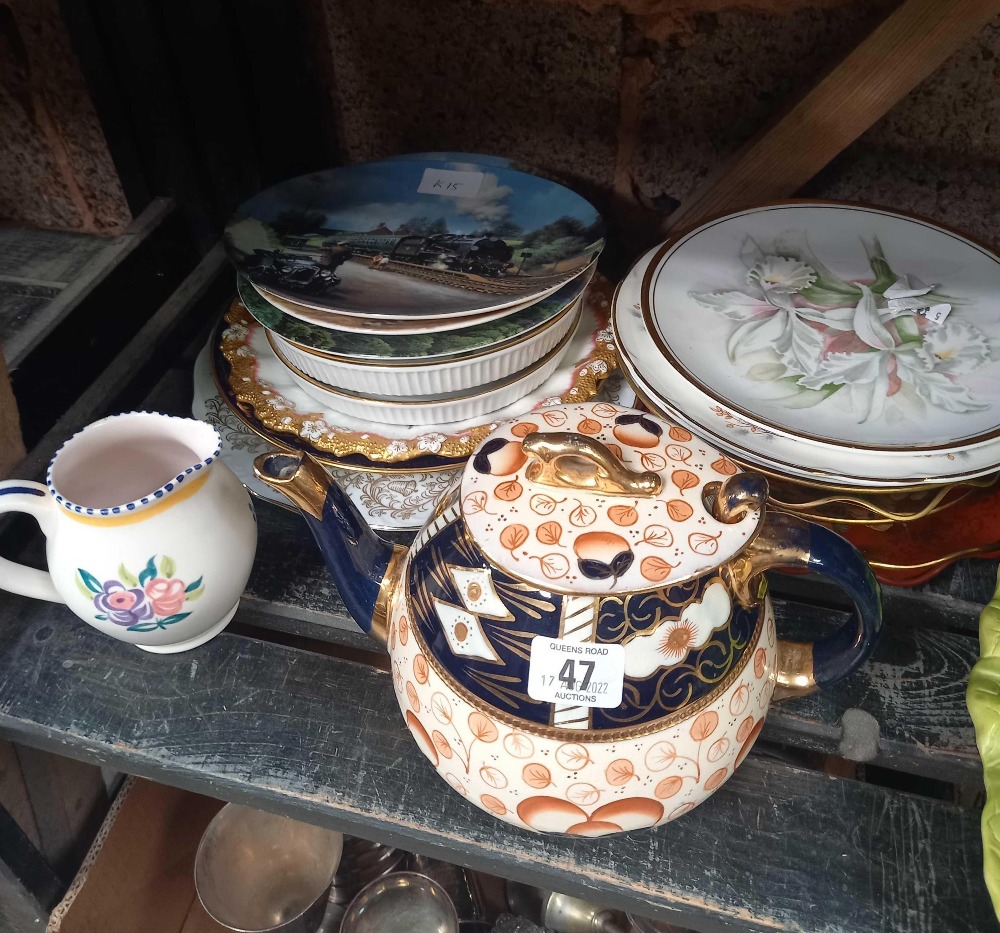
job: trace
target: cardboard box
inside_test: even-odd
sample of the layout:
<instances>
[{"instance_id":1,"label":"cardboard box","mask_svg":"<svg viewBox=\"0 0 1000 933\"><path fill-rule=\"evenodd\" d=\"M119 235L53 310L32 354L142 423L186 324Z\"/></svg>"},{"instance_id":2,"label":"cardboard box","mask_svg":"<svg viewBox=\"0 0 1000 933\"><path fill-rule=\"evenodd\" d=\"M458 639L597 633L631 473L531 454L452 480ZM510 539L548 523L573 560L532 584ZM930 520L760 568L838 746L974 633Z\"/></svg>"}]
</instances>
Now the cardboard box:
<instances>
[{"instance_id":1,"label":"cardboard box","mask_svg":"<svg viewBox=\"0 0 1000 933\"><path fill-rule=\"evenodd\" d=\"M52 912L46 933L216 933L227 930L207 916L195 893L193 871L195 856L201 836L224 802L140 779L130 778L123 785L77 875L62 901Z\"/></svg>"}]
</instances>

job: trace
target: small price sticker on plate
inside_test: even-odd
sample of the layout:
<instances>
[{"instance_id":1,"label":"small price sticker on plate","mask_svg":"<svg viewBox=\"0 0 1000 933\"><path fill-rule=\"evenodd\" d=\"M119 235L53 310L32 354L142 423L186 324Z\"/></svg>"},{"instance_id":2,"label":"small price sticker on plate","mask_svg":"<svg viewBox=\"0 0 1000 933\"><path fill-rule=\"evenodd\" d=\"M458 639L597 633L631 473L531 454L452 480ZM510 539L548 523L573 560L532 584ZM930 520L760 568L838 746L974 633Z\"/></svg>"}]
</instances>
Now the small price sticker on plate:
<instances>
[{"instance_id":1,"label":"small price sticker on plate","mask_svg":"<svg viewBox=\"0 0 1000 933\"><path fill-rule=\"evenodd\" d=\"M466 171L457 171L440 169L426 168L416 193L431 194L460 198L473 198L478 195L484 176L482 172Z\"/></svg>"},{"instance_id":2,"label":"small price sticker on plate","mask_svg":"<svg viewBox=\"0 0 1000 933\"><path fill-rule=\"evenodd\" d=\"M529 666L528 693L531 698L560 705L574 705L602 708L612 708L620 705L622 698L625 661L625 651L622 645L585 644L537 636L532 640Z\"/></svg>"}]
</instances>

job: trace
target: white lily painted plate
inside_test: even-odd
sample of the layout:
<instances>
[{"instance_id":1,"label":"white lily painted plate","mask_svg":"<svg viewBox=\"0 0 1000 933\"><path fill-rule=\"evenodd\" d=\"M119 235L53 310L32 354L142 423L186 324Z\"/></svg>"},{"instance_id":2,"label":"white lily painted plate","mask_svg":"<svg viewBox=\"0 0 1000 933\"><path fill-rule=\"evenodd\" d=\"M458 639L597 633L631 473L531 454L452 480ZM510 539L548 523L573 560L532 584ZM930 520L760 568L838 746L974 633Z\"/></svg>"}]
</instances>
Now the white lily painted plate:
<instances>
[{"instance_id":1,"label":"white lily painted plate","mask_svg":"<svg viewBox=\"0 0 1000 933\"><path fill-rule=\"evenodd\" d=\"M659 248L645 271L640 300L643 321L660 358L656 372L642 372L657 391L667 397L685 382L734 415L779 434L816 441L828 448L869 449L876 457L934 450L951 453L993 443L1000 435L1000 259L981 246L926 221L868 207L826 203L796 202L739 212L708 223Z\"/></svg>"},{"instance_id":2,"label":"white lily painted plate","mask_svg":"<svg viewBox=\"0 0 1000 933\"><path fill-rule=\"evenodd\" d=\"M777 430L737 411L740 406L723 404L672 369L650 337L644 321L641 302L642 286L660 248L643 255L620 285L614 300L613 327L621 364L627 377L655 408L722 447L739 461L797 478L858 486L881 487L970 478L994 472L1000 459L1000 438L973 448L950 450L881 451L823 442ZM822 417L813 408L814 425L823 424Z\"/></svg>"}]
</instances>

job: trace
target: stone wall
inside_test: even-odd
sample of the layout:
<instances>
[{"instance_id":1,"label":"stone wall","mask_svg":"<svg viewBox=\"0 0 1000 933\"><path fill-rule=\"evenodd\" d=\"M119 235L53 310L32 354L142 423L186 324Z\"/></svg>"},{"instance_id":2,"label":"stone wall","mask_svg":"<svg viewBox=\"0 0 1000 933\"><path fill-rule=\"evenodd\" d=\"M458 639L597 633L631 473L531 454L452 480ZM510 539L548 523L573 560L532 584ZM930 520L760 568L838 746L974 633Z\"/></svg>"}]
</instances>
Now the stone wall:
<instances>
[{"instance_id":1,"label":"stone wall","mask_svg":"<svg viewBox=\"0 0 1000 933\"><path fill-rule=\"evenodd\" d=\"M298 0L313 12L321 61L326 63L330 110L345 160L361 161L405 151L445 150L504 154L562 177L601 206L630 253L654 237L657 223L694 190L703 178L830 68L894 6L894 0L469 0L402 3L398 0ZM801 192L910 210L955 225L1000 247L994 224L1000 205L1000 21L993 22L831 164ZM120 231L131 219L98 120L59 15L58 0L0 0L0 221L107 234Z\"/></svg>"},{"instance_id":2,"label":"stone wall","mask_svg":"<svg viewBox=\"0 0 1000 933\"><path fill-rule=\"evenodd\" d=\"M101 127L60 15L58 0L9 0L0 4L0 213L0 221L23 225L111 235L122 231L131 218Z\"/></svg>"},{"instance_id":3,"label":"stone wall","mask_svg":"<svg viewBox=\"0 0 1000 933\"><path fill-rule=\"evenodd\" d=\"M701 179L832 67L896 5L888 0L621 0L616 4L592 0L437 0L432 4L374 0L317 0L332 103L345 159L356 162L405 151L440 150L498 153L533 164L567 180L609 214L619 237L633 250L654 237L657 222L693 191ZM814 179L803 193L909 210L953 224L1000 246L1000 233L993 226L1000 203L997 162L1000 150L997 78L1000 67L1000 21L995 21Z\"/></svg>"}]
</instances>

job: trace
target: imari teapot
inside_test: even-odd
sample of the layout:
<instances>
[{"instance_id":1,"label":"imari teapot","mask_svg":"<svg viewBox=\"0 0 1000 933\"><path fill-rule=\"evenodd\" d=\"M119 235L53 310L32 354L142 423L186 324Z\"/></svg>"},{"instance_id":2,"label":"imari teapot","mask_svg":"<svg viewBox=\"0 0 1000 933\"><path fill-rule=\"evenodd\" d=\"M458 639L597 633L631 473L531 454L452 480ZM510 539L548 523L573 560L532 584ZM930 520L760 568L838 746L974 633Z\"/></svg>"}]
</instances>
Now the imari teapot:
<instances>
[{"instance_id":1,"label":"imari teapot","mask_svg":"<svg viewBox=\"0 0 1000 933\"><path fill-rule=\"evenodd\" d=\"M595 836L652 826L677 818L705 800L731 776L756 741L772 698L803 694L832 684L861 665L874 646L881 624L879 589L869 567L854 547L828 529L776 512L765 515L767 480L740 467L684 428L642 413L602 402L545 408L499 427L479 448L408 549L387 544L371 531L344 493L309 455L264 454L255 461L258 476L290 499L304 512L348 608L361 626L388 647L399 706L421 750L454 790L504 821L536 831ZM779 641L762 571L777 566L809 569L830 577L850 595L857 611L837 631L809 644Z\"/></svg>"}]
</instances>

